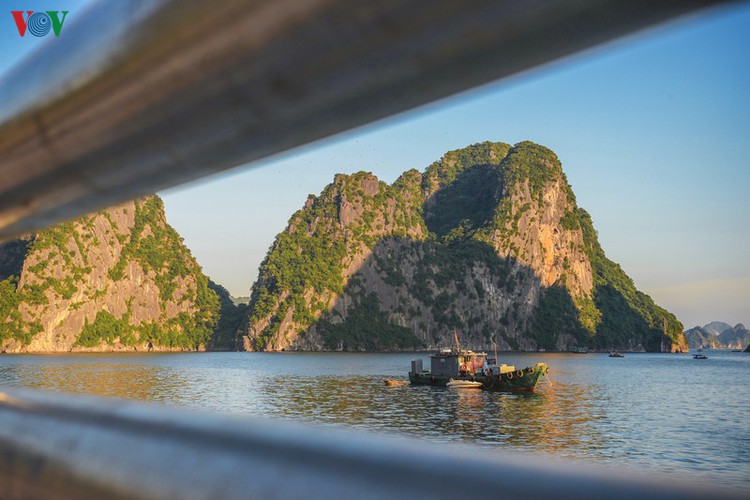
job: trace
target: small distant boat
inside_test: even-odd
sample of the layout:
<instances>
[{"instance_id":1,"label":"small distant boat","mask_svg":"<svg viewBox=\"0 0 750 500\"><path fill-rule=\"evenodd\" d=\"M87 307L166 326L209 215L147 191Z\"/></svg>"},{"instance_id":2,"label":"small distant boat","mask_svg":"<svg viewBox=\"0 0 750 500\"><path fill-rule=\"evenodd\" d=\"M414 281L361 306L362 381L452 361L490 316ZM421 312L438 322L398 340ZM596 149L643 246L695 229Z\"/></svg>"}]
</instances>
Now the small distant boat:
<instances>
[{"instance_id":1,"label":"small distant boat","mask_svg":"<svg viewBox=\"0 0 750 500\"><path fill-rule=\"evenodd\" d=\"M571 352L578 354L587 354L589 353L589 349L586 347L580 347L575 349Z\"/></svg>"},{"instance_id":2,"label":"small distant boat","mask_svg":"<svg viewBox=\"0 0 750 500\"><path fill-rule=\"evenodd\" d=\"M448 388L452 388L456 389L459 388L482 389L483 385L482 383L477 381L463 380L458 380L450 379L445 386Z\"/></svg>"},{"instance_id":3,"label":"small distant boat","mask_svg":"<svg viewBox=\"0 0 750 500\"><path fill-rule=\"evenodd\" d=\"M618 351L613 351L609 353L609 357L617 358L621 358L625 355Z\"/></svg>"},{"instance_id":4,"label":"small distant boat","mask_svg":"<svg viewBox=\"0 0 750 500\"><path fill-rule=\"evenodd\" d=\"M706 355L702 354L695 354L693 357L693 359L708 359L708 357Z\"/></svg>"}]
</instances>

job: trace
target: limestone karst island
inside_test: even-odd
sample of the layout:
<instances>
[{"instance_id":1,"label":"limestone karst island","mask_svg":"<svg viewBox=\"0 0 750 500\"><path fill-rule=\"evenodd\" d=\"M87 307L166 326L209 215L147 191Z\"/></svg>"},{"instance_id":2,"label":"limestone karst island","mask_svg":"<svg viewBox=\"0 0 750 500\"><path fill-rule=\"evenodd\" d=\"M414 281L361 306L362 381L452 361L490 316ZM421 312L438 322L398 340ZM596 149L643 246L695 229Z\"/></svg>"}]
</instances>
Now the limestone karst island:
<instances>
[{"instance_id":1,"label":"limestone karst island","mask_svg":"<svg viewBox=\"0 0 750 500\"><path fill-rule=\"evenodd\" d=\"M591 216L578 205L557 156L549 149L527 141L514 145L486 142L449 152L422 172L410 169L390 186L367 172L338 176L317 196L310 196L271 245L252 290L249 307L235 306L224 288L210 281L165 217L161 201L156 195L121 205L0 245L0 344L5 352L193 350L322 350L377 351L429 349L451 345L455 331L460 331L463 348L488 349L495 342L500 350L565 351L583 347L598 350L687 351L682 323L639 290L621 267L607 258L599 243Z\"/></svg>"}]
</instances>

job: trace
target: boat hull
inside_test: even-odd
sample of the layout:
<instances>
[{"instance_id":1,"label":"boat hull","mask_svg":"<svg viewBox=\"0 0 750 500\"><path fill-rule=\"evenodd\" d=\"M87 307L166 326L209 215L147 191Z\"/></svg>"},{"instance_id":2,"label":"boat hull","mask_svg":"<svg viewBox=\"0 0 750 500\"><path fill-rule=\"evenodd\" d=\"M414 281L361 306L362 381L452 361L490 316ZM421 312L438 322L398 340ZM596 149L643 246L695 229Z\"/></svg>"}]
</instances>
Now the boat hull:
<instances>
[{"instance_id":1,"label":"boat hull","mask_svg":"<svg viewBox=\"0 0 750 500\"><path fill-rule=\"evenodd\" d=\"M476 381L482 383L482 390L498 391L525 392L533 391L542 376L546 374L548 367L546 363L538 363L534 366L525 368L524 369L497 375L486 375L482 373L476 373L470 376L445 377L433 376L429 371L419 372L409 372L409 379L412 385L423 385L440 386L445 387L451 379L458 380Z\"/></svg>"}]
</instances>

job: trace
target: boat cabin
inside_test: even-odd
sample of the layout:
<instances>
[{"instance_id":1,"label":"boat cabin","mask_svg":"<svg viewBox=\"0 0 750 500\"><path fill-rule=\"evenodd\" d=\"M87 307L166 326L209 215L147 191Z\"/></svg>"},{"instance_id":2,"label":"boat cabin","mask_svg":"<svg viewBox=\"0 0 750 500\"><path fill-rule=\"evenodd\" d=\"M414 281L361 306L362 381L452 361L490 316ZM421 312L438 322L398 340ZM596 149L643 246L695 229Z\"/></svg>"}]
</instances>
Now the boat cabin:
<instances>
[{"instance_id":1,"label":"boat cabin","mask_svg":"<svg viewBox=\"0 0 750 500\"><path fill-rule=\"evenodd\" d=\"M456 377L460 375L470 375L483 368L486 357L486 353L475 353L472 351L463 351L445 350L430 356L431 364L431 375L438 377Z\"/></svg>"},{"instance_id":2,"label":"boat cabin","mask_svg":"<svg viewBox=\"0 0 750 500\"><path fill-rule=\"evenodd\" d=\"M496 361L493 357L487 357L487 354L483 352L476 353L470 350L445 349L436 354L430 356L431 365L430 370L431 375L435 377L446 377L451 378L465 376L471 376L477 373L490 373L494 374L503 373L514 370L513 366L505 365L497 366Z\"/></svg>"},{"instance_id":3,"label":"boat cabin","mask_svg":"<svg viewBox=\"0 0 750 500\"><path fill-rule=\"evenodd\" d=\"M437 378L447 379L465 377L473 377L480 374L497 375L515 371L515 366L503 364L498 366L494 357L489 357L483 352L477 353L467 350L445 349L430 356L430 370L423 370L422 359L415 359L411 361L411 373L431 376Z\"/></svg>"}]
</instances>

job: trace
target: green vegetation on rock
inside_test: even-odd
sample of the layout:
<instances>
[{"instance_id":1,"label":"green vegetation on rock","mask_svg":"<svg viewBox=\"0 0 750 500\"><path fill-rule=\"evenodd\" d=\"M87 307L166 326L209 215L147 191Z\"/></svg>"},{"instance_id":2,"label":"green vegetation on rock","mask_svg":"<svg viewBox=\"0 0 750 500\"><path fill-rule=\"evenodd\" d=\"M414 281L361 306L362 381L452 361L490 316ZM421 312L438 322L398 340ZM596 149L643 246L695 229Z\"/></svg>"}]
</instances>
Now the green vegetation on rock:
<instances>
[{"instance_id":1,"label":"green vegetation on rock","mask_svg":"<svg viewBox=\"0 0 750 500\"><path fill-rule=\"evenodd\" d=\"M462 172L469 168L480 166L498 166L506 156L511 148L509 144L501 143L483 142L446 153L441 160L430 165L425 171L423 179L423 189L428 192L447 186L453 183Z\"/></svg>"},{"instance_id":2,"label":"green vegetation on rock","mask_svg":"<svg viewBox=\"0 0 750 500\"><path fill-rule=\"evenodd\" d=\"M558 336L563 333L573 336L581 346L589 343L588 333L582 325L579 311L566 288L561 285L554 285L543 292L534 314L529 332L536 340L539 347L548 350L556 350Z\"/></svg>"},{"instance_id":3,"label":"green vegetation on rock","mask_svg":"<svg viewBox=\"0 0 750 500\"><path fill-rule=\"evenodd\" d=\"M577 214L583 233L586 251L592 264L595 288L593 295L594 302L600 313L600 319L597 324L594 342L595 347L604 349L625 344L630 340L636 338L643 343L642 347L650 351L659 350L662 335L666 326L666 335L676 344L680 344L684 338L682 334L683 326L673 314L655 304L649 296L637 290L632 280L619 265L608 259L600 245L590 215L583 209L578 208Z\"/></svg>"},{"instance_id":4,"label":"green vegetation on rock","mask_svg":"<svg viewBox=\"0 0 750 500\"><path fill-rule=\"evenodd\" d=\"M422 347L422 343L409 328L391 324L380 308L380 302L376 294L370 293L358 296L354 306L349 309L346 321L339 323L333 323L329 321L323 321L318 326L323 334L327 348L331 350L358 351L388 351L402 349L417 349Z\"/></svg>"},{"instance_id":5,"label":"green vegetation on rock","mask_svg":"<svg viewBox=\"0 0 750 500\"><path fill-rule=\"evenodd\" d=\"M426 215L426 224L429 230L438 237L450 240L462 239L491 222L500 185L499 178L497 171L489 165L478 165L464 169L460 175L456 177L453 183L446 186L436 193L430 203L431 207Z\"/></svg>"},{"instance_id":6,"label":"green vegetation on rock","mask_svg":"<svg viewBox=\"0 0 750 500\"><path fill-rule=\"evenodd\" d=\"M24 322L18 307L24 299L24 294L17 292L17 279L14 275L4 280L0 281L0 342L10 339L18 341L25 345L29 343L34 335L42 331L42 326L38 321Z\"/></svg>"},{"instance_id":7,"label":"green vegetation on rock","mask_svg":"<svg viewBox=\"0 0 750 500\"><path fill-rule=\"evenodd\" d=\"M205 346L217 348L234 348L237 343L232 341L242 320L241 311L228 298L215 291L176 231L166 223L162 201L155 195L48 228L25 239L0 245L1 272L4 279L0 283L0 342L14 340L13 349L32 344L36 334L47 328L47 338L40 349L98 348L102 346L131 347L150 342L160 347L196 349ZM126 312L111 313L123 310L123 299L127 307Z\"/></svg>"},{"instance_id":8,"label":"green vegetation on rock","mask_svg":"<svg viewBox=\"0 0 750 500\"><path fill-rule=\"evenodd\" d=\"M136 339L133 333L135 327L130 324L127 317L120 318L116 318L110 313L106 311L99 311L96 315L94 322L90 325L87 320L75 344L87 347L94 347L99 345L102 341L113 346L116 340L121 342L126 345L131 346L135 344Z\"/></svg>"},{"instance_id":9,"label":"green vegetation on rock","mask_svg":"<svg viewBox=\"0 0 750 500\"><path fill-rule=\"evenodd\" d=\"M454 329L463 331L470 344L487 347L494 338L515 349L555 349L578 344L597 348L628 347L660 350L664 339L660 325L666 320L669 340L678 346L682 340L677 320L636 289L621 268L604 257L587 214L576 206L576 199L555 153L529 141L514 145L486 142L451 151L421 173L409 169L390 187L367 172L338 176L318 197L310 196L269 250L252 293L246 332L254 349L310 348L318 344L327 349L401 349L412 341L394 342L406 328L424 343L445 343Z\"/></svg>"},{"instance_id":10,"label":"green vegetation on rock","mask_svg":"<svg viewBox=\"0 0 750 500\"><path fill-rule=\"evenodd\" d=\"M528 141L524 141L514 146L503 161L501 165L504 184L509 187L519 186L527 182L532 197L541 203L541 195L547 184L561 178L563 174L560 162L555 153L545 147Z\"/></svg>"}]
</instances>

